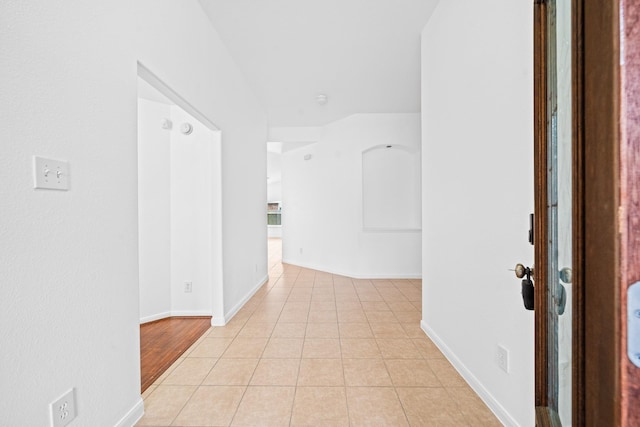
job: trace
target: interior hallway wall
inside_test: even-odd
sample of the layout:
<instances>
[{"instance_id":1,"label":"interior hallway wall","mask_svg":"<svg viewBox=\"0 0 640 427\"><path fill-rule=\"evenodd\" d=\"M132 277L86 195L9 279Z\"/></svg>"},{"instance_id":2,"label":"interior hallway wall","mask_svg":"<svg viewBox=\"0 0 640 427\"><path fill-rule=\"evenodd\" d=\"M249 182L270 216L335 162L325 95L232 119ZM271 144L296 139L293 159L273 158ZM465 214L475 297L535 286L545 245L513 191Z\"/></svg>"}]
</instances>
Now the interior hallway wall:
<instances>
[{"instance_id":1,"label":"interior hallway wall","mask_svg":"<svg viewBox=\"0 0 640 427\"><path fill-rule=\"evenodd\" d=\"M131 1L79 2L51 0L47 1L6 1L0 3L0 111L3 123L0 127L0 222L0 385L2 424L9 426L49 426L49 404L72 387L76 390L78 414L74 426L130 426L141 413L140 385L137 224L136 72L134 48L135 20ZM33 190L33 155L69 161L70 191Z\"/></svg>"},{"instance_id":2,"label":"interior hallway wall","mask_svg":"<svg viewBox=\"0 0 640 427\"><path fill-rule=\"evenodd\" d=\"M267 152L267 157L268 167L277 172L276 176L272 176L271 172L268 172L269 178L267 188L267 202L282 202L282 191L281 172L282 166L281 153Z\"/></svg>"},{"instance_id":3,"label":"interior hallway wall","mask_svg":"<svg viewBox=\"0 0 640 427\"><path fill-rule=\"evenodd\" d=\"M138 205L140 317L141 323L170 316L171 312L171 181L170 164L171 132L161 126L162 120L171 118L171 105L138 98Z\"/></svg>"},{"instance_id":4,"label":"interior hallway wall","mask_svg":"<svg viewBox=\"0 0 640 427\"><path fill-rule=\"evenodd\" d=\"M138 98L138 186L140 293L140 321L143 323L171 316L208 316L213 314L212 302L214 289L220 289L222 284L217 275L212 273L220 268L213 264L221 262L221 255L213 250L221 241L213 208L220 205L220 191L214 182L219 181L220 167L220 133L212 130L177 106ZM184 123L192 124L192 132L186 136L179 128ZM169 120L173 128L167 129L162 127L163 120ZM185 292L185 282L191 283L191 292Z\"/></svg>"},{"instance_id":5,"label":"interior hallway wall","mask_svg":"<svg viewBox=\"0 0 640 427\"><path fill-rule=\"evenodd\" d=\"M419 229L405 230L365 230L363 222L363 184L362 173L363 151L382 145L401 145L415 153L415 157L419 160L420 140L420 114L357 114L329 124L323 128L318 143L282 153L283 237L283 262L354 277L381 278L421 277L421 233ZM419 196L420 181L419 164L412 176ZM420 203L415 206L415 217L420 218ZM305 155L311 155L310 159L305 160Z\"/></svg>"},{"instance_id":6,"label":"interior hallway wall","mask_svg":"<svg viewBox=\"0 0 640 427\"><path fill-rule=\"evenodd\" d=\"M197 1L141 0L135 2L136 16L138 22L137 45L138 60L168 86L178 93L222 131L221 152L222 218L223 266L223 295L213 295L213 299L224 298L225 317L232 315L267 278L267 231L265 225L266 187L266 156L267 122L265 112L252 93L221 40ZM225 319L214 318L214 322L223 322Z\"/></svg>"},{"instance_id":7,"label":"interior hallway wall","mask_svg":"<svg viewBox=\"0 0 640 427\"><path fill-rule=\"evenodd\" d=\"M170 165L171 177L171 316L216 315L212 312L213 290L222 288L222 283L216 278L214 264L215 260L214 247L219 244L222 236L217 232L213 208L220 205L221 196L213 184L219 179L220 133L209 129L175 104L171 109L171 118L174 124L171 134ZM179 127L184 123L192 124L191 134L183 134ZM191 292L185 292L185 282L191 283Z\"/></svg>"},{"instance_id":8,"label":"interior hallway wall","mask_svg":"<svg viewBox=\"0 0 640 427\"><path fill-rule=\"evenodd\" d=\"M132 426L144 408L140 395L136 113L136 63L138 59L225 131L223 144L225 227L225 298L232 308L266 277L267 250L264 208L266 201L265 162L266 118L196 0L112 1L105 3L86 3L52 0L44 2L1 2L0 11L0 94L0 113L5 123L0 129L3 152L0 156L0 209L3 225L0 230L0 340L4 345L0 357L0 405L6 425L49 425L49 403L75 386L78 406L77 426ZM70 161L70 191L33 191L32 155Z\"/></svg>"},{"instance_id":9,"label":"interior hallway wall","mask_svg":"<svg viewBox=\"0 0 640 427\"><path fill-rule=\"evenodd\" d=\"M422 34L423 206L423 326L470 383L492 408L506 425L532 426L534 422L534 332L533 313L525 310L522 303L520 282L510 270L519 262L531 265L534 251L527 240L529 213L533 212L533 51L532 46L533 8L531 3L502 0L483 2L453 0L440 2ZM495 362L498 344L509 350L509 373L502 371Z\"/></svg>"}]
</instances>

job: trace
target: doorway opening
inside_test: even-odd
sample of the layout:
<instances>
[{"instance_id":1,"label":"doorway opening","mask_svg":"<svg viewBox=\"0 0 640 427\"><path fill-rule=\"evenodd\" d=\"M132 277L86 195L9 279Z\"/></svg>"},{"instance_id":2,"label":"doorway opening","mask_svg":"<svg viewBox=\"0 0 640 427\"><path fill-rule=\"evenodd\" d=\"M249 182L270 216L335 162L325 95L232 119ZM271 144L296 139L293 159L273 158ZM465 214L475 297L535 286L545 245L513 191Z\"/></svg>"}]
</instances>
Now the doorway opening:
<instances>
[{"instance_id":1,"label":"doorway opening","mask_svg":"<svg viewBox=\"0 0 640 427\"><path fill-rule=\"evenodd\" d=\"M217 127L142 65L138 63L138 236L140 325L171 318L205 318L208 324L224 324L222 277L221 172L221 132Z\"/></svg>"},{"instance_id":2,"label":"doorway opening","mask_svg":"<svg viewBox=\"0 0 640 427\"><path fill-rule=\"evenodd\" d=\"M196 316L211 315L215 318L223 318L222 301L222 254L220 153L221 133L215 126L140 65L138 84L138 174L140 319L141 323L171 316Z\"/></svg>"}]
</instances>

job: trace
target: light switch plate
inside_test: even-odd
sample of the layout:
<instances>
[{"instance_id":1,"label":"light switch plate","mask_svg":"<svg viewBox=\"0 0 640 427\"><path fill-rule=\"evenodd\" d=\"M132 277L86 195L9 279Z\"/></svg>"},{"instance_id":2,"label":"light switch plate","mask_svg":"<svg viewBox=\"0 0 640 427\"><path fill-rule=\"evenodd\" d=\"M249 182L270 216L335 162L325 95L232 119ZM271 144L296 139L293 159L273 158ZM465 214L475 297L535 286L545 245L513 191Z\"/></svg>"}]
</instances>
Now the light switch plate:
<instances>
[{"instance_id":1,"label":"light switch plate","mask_svg":"<svg viewBox=\"0 0 640 427\"><path fill-rule=\"evenodd\" d=\"M34 188L38 189L69 190L69 166L68 162L40 157L34 155Z\"/></svg>"}]
</instances>

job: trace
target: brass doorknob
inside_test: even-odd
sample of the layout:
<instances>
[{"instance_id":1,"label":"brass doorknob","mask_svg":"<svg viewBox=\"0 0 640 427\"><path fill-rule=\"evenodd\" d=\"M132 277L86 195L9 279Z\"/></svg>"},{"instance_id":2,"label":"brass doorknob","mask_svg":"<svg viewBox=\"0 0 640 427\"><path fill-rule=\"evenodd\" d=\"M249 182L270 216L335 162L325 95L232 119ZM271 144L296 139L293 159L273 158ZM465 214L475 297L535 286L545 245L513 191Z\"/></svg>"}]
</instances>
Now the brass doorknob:
<instances>
[{"instance_id":1,"label":"brass doorknob","mask_svg":"<svg viewBox=\"0 0 640 427\"><path fill-rule=\"evenodd\" d=\"M527 267L522 264L518 263L515 267L515 274L517 278L522 278L526 276L533 276L534 272L534 269L532 268Z\"/></svg>"}]
</instances>

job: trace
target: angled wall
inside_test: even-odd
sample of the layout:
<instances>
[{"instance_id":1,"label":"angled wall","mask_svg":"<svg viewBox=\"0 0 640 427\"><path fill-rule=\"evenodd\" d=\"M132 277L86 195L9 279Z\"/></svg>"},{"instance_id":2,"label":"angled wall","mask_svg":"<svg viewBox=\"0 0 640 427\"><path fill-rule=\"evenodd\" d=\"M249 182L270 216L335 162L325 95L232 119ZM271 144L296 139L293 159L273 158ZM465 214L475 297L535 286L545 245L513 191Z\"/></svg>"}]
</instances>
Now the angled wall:
<instances>
[{"instance_id":1,"label":"angled wall","mask_svg":"<svg viewBox=\"0 0 640 427\"><path fill-rule=\"evenodd\" d=\"M420 114L357 114L329 124L323 128L317 143L282 153L283 239L283 258L285 262L353 277L376 278L421 277L421 261L420 202L410 205L411 213L402 212L394 217L393 208L383 214L387 220L382 227L365 227L364 194L380 191L374 180L363 186L363 159L370 150L392 145L391 150L405 151L416 160L416 168L406 177L419 199L420 177L419 165L420 135ZM392 160L372 165L383 175L402 175L397 166L403 164ZM406 217L414 218L409 227L403 219L399 225L394 227L394 220Z\"/></svg>"}]
</instances>

